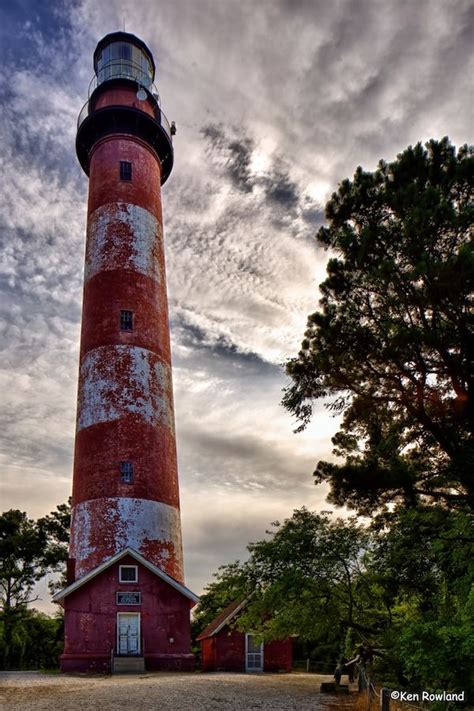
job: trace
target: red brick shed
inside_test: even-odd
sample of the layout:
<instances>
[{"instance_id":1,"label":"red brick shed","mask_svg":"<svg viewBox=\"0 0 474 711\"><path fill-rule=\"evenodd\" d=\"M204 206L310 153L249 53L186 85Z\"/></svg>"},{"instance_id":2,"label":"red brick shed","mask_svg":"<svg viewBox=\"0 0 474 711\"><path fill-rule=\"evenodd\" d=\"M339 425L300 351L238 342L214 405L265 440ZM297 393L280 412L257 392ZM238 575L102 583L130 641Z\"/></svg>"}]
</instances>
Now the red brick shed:
<instances>
[{"instance_id":1,"label":"red brick shed","mask_svg":"<svg viewBox=\"0 0 474 711\"><path fill-rule=\"evenodd\" d=\"M203 631L197 638L201 646L201 665L203 671L268 672L290 672L292 668L292 640L288 639L257 643L253 634L239 631L230 627L231 622L235 620L244 607L248 604L248 600L241 601L237 600L228 605Z\"/></svg>"}]
</instances>

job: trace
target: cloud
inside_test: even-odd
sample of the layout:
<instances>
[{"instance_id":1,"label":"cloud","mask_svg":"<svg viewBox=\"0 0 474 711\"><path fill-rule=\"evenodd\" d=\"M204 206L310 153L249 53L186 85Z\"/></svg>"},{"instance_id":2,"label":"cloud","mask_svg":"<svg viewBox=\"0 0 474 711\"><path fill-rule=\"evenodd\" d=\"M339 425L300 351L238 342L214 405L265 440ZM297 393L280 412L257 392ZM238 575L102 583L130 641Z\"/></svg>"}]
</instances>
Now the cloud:
<instances>
[{"instance_id":1,"label":"cloud","mask_svg":"<svg viewBox=\"0 0 474 711\"><path fill-rule=\"evenodd\" d=\"M164 224L173 351L175 395L188 584L199 590L218 564L245 554L247 540L262 537L271 520L290 515L293 507L323 507L324 490L313 486L311 474L318 459L330 456L330 438L338 425L321 406L309 431L293 436L293 423L279 405L285 379L280 363L297 352L308 314L314 310L319 297L317 286L324 276L326 255L317 248L313 236L324 220L324 204L341 179L351 175L358 164L372 170L382 156L389 160L410 143L448 134L457 145L466 141L471 129L470 97L472 6L467 0L454 0L449 4L388 0L382 4L369 0L290 0L230 3L144 0L132 8L122 0L101 3L85 0L40 4L25 0L7 6L1 30L3 70L0 80L3 108L0 160L5 173L1 215L2 394L2 460L4 506L20 507L34 517L51 510L70 493L86 215L87 181L76 160L74 146L77 114L86 99L92 71L92 53L100 37L123 26L148 42L157 62L157 83L166 115L177 122L174 170L163 189Z\"/></svg>"},{"instance_id":2,"label":"cloud","mask_svg":"<svg viewBox=\"0 0 474 711\"><path fill-rule=\"evenodd\" d=\"M215 165L223 164L224 169L234 186L238 189L244 192L249 192L253 191L254 181L252 178L250 165L251 161L253 142L248 138L234 138L230 140L226 137L225 132L222 125L218 126L213 124L209 124L201 129L201 133L208 141L210 148L208 154Z\"/></svg>"}]
</instances>

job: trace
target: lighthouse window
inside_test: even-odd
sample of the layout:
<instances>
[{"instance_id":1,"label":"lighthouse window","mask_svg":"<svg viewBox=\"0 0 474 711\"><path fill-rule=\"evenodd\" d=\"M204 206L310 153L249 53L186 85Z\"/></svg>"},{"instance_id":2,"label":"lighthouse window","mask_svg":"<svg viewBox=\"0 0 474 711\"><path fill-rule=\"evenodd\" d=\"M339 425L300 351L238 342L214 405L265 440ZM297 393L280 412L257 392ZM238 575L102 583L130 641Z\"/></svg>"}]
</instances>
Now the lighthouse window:
<instances>
[{"instance_id":1,"label":"lighthouse window","mask_svg":"<svg viewBox=\"0 0 474 711\"><path fill-rule=\"evenodd\" d=\"M132 57L132 46L126 43L120 43L119 46L119 50L120 58L130 60Z\"/></svg>"},{"instance_id":2,"label":"lighthouse window","mask_svg":"<svg viewBox=\"0 0 474 711\"><path fill-rule=\"evenodd\" d=\"M133 312L128 310L120 310L120 329L123 331L133 331Z\"/></svg>"},{"instance_id":3,"label":"lighthouse window","mask_svg":"<svg viewBox=\"0 0 474 711\"><path fill-rule=\"evenodd\" d=\"M132 163L127 161L120 161L120 179L126 181L131 181L132 179Z\"/></svg>"},{"instance_id":4,"label":"lighthouse window","mask_svg":"<svg viewBox=\"0 0 474 711\"><path fill-rule=\"evenodd\" d=\"M129 461L123 461L120 464L121 483L133 483L133 463Z\"/></svg>"},{"instance_id":5,"label":"lighthouse window","mask_svg":"<svg viewBox=\"0 0 474 711\"><path fill-rule=\"evenodd\" d=\"M134 583L138 582L138 566L123 565L119 565L119 583Z\"/></svg>"}]
</instances>

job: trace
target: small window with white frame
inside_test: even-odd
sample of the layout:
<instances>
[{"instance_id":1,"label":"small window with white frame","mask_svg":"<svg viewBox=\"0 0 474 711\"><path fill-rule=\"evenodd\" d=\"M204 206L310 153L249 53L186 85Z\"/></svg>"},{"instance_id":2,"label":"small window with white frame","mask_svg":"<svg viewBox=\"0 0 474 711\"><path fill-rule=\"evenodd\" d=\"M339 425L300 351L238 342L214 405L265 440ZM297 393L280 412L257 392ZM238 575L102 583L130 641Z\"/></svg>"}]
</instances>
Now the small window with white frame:
<instances>
[{"instance_id":1,"label":"small window with white frame","mask_svg":"<svg viewBox=\"0 0 474 711\"><path fill-rule=\"evenodd\" d=\"M132 565L119 565L119 583L138 583L138 566Z\"/></svg>"}]
</instances>

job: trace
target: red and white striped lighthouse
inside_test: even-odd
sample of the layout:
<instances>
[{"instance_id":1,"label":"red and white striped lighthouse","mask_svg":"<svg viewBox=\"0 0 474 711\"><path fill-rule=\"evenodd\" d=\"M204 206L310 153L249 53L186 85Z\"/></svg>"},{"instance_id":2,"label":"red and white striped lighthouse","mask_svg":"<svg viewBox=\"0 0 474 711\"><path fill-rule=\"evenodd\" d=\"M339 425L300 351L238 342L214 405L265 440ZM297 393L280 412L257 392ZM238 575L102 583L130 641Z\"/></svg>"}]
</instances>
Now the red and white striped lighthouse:
<instances>
[{"instance_id":1,"label":"red and white striped lighthouse","mask_svg":"<svg viewBox=\"0 0 474 711\"><path fill-rule=\"evenodd\" d=\"M160 188L169 176L173 163L172 136L174 132L163 113L154 83L155 67L151 52L140 39L123 31L104 36L94 52L94 75L88 99L79 117L76 147L79 160L89 179L88 213L73 490L73 500L68 587L55 597L66 606L66 640L62 669L107 668L101 657L106 651L99 638L105 636L115 657L142 657L148 668L185 668L190 663L189 604L198 600L184 585L171 370L170 347ZM162 632L145 627L147 617L159 615L163 585L167 585L161 623ZM108 589L110 600L104 609L103 597Z\"/></svg>"}]
</instances>

